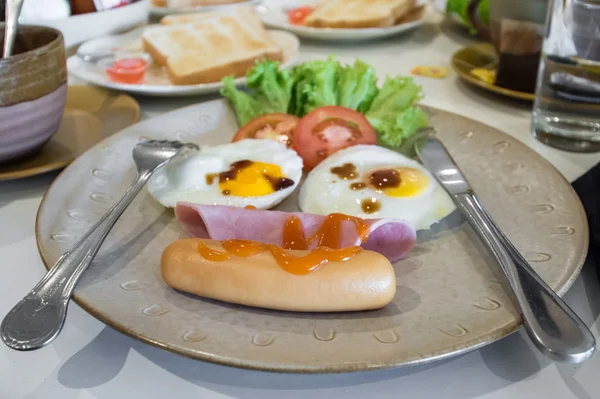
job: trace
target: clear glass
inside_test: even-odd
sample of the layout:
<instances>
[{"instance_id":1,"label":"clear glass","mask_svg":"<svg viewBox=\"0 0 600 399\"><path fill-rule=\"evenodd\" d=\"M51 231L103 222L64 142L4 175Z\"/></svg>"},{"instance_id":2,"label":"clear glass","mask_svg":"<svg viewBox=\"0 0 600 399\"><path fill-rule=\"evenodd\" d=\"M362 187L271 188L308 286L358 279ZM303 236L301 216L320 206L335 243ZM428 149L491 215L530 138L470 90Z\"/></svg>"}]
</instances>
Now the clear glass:
<instances>
[{"instance_id":1,"label":"clear glass","mask_svg":"<svg viewBox=\"0 0 600 399\"><path fill-rule=\"evenodd\" d=\"M537 80L532 122L532 133L539 140L551 146L569 151L584 152L600 152L600 0L549 0L546 32Z\"/></svg>"}]
</instances>

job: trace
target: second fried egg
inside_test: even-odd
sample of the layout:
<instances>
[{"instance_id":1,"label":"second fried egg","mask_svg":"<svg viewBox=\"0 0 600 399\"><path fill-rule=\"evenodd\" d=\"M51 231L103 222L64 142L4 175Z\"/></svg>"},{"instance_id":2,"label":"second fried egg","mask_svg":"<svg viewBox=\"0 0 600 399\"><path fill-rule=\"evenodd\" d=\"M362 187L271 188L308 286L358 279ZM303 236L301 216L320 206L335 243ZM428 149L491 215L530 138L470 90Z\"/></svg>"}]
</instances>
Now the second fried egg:
<instances>
[{"instance_id":1,"label":"second fried egg","mask_svg":"<svg viewBox=\"0 0 600 399\"><path fill-rule=\"evenodd\" d=\"M310 172L301 189L299 199L300 208L305 212L319 214L341 213L364 218L398 218L411 222L417 230L426 229L455 210L455 206L451 198L428 171L419 163L396 152L374 145L357 145L337 152L326 159Z\"/></svg>"}]
</instances>

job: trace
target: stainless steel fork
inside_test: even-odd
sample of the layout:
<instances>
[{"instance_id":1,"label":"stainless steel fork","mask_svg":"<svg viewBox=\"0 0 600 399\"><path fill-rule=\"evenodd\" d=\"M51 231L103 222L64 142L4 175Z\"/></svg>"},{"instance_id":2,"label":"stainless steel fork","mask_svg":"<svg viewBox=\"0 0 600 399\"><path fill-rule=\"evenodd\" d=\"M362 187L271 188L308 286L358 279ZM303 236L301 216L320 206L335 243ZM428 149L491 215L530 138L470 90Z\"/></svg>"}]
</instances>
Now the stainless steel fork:
<instances>
[{"instance_id":1,"label":"stainless steel fork","mask_svg":"<svg viewBox=\"0 0 600 399\"><path fill-rule=\"evenodd\" d=\"M63 327L70 297L79 279L93 260L108 234L119 218L151 176L158 168L167 163L184 149L199 149L196 145L170 141L161 141L151 140L136 145L133 150L133 158L137 171L137 177L120 200L88 231L81 237L69 251L63 254L37 285L5 316L0 327L0 337L5 344L14 349L21 350L30 350L37 349L53 341L58 335Z\"/></svg>"}]
</instances>

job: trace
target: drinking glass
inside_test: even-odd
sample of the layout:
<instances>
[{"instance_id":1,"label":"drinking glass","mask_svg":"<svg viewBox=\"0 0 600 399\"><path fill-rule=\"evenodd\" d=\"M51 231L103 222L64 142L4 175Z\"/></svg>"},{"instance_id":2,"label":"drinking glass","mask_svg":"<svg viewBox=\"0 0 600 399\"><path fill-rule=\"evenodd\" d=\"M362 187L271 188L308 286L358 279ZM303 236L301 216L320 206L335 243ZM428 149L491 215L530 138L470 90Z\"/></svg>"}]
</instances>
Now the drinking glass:
<instances>
[{"instance_id":1,"label":"drinking glass","mask_svg":"<svg viewBox=\"0 0 600 399\"><path fill-rule=\"evenodd\" d=\"M600 152L600 0L551 0L548 8L545 36L537 80L532 122L532 133L539 140L549 145L563 150L579 152Z\"/></svg>"}]
</instances>

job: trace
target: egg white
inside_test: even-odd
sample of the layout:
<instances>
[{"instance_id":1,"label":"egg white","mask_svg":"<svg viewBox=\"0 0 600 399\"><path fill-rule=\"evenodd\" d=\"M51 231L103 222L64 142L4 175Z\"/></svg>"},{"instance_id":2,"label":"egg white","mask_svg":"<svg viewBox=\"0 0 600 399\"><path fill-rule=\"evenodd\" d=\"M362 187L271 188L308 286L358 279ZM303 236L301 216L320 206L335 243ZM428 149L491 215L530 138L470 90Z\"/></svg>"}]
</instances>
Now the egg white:
<instances>
[{"instance_id":1,"label":"egg white","mask_svg":"<svg viewBox=\"0 0 600 399\"><path fill-rule=\"evenodd\" d=\"M178 157L156 171L147 183L147 188L151 196L165 207L174 207L179 201L210 205L223 205L241 207L251 205L259 209L268 209L280 203L296 189L302 177L303 162L296 152L273 140L245 139L237 142L203 148L197 152ZM284 175L293 180L294 185L263 196L254 196L246 197L222 194L217 180L211 184L206 183L206 174L215 174L229 170L232 163L242 160L248 160L278 165Z\"/></svg>"},{"instance_id":2,"label":"egg white","mask_svg":"<svg viewBox=\"0 0 600 399\"><path fill-rule=\"evenodd\" d=\"M342 213L363 218L396 218L403 219L411 223L418 230L427 229L456 209L452 199L429 172L422 165L415 161L391 150L374 145L356 145L337 152L328 157L309 173L301 189L299 196L299 205L303 212L319 214ZM363 182L372 171L379 169L393 168L408 167L418 169L429 178L429 185L416 195L408 197L392 197L376 190L370 185L358 190L350 190L350 184L358 182ZM341 166L347 163L355 165L358 176L351 180L344 180L331 172L331 168ZM365 213L360 205L363 199L376 198L380 205L380 209L372 213Z\"/></svg>"}]
</instances>

